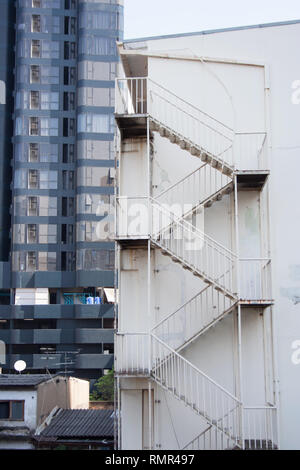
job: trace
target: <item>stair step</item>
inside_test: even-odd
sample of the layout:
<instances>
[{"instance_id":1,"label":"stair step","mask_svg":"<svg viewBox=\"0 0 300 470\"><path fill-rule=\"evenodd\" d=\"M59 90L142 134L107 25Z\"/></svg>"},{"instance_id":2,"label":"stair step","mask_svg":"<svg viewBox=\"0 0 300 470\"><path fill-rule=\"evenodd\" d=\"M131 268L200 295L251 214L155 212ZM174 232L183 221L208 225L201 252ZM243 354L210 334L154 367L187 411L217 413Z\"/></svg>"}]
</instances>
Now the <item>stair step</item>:
<instances>
[{"instance_id":1,"label":"stair step","mask_svg":"<svg viewBox=\"0 0 300 470\"><path fill-rule=\"evenodd\" d=\"M186 265L183 265L183 268L184 270L193 271L192 268Z\"/></svg>"},{"instance_id":2,"label":"stair step","mask_svg":"<svg viewBox=\"0 0 300 470\"><path fill-rule=\"evenodd\" d=\"M170 253L164 250L161 250L162 255L165 256L170 256Z\"/></svg>"},{"instance_id":3,"label":"stair step","mask_svg":"<svg viewBox=\"0 0 300 470\"><path fill-rule=\"evenodd\" d=\"M200 155L200 150L197 148L193 146L192 146L190 150L190 152L192 156L196 156L199 157Z\"/></svg>"}]
</instances>

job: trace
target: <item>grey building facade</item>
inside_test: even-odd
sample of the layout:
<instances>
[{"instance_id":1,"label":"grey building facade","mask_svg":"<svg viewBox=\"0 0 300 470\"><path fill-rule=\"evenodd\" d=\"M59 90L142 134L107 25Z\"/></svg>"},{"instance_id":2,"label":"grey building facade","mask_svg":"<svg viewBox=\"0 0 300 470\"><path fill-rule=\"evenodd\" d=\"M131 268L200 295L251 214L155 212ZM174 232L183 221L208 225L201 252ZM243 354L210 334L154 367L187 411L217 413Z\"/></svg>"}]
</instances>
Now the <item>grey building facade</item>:
<instances>
[{"instance_id":1,"label":"grey building facade","mask_svg":"<svg viewBox=\"0 0 300 470\"><path fill-rule=\"evenodd\" d=\"M115 41L122 39L123 23L123 4L118 0L19 0L15 2L1 1L2 13L0 78L6 85L6 102L0 105L1 140L0 145L1 186L0 279L0 339L6 343L6 363L3 370L11 370L16 359L25 359L28 369L37 372L47 368L54 371L65 367L64 363L69 362L68 368L81 377L94 379L113 366L113 304L108 303L104 289L114 286L114 243L108 239L109 207L114 191L114 83L118 60Z\"/></svg>"}]
</instances>

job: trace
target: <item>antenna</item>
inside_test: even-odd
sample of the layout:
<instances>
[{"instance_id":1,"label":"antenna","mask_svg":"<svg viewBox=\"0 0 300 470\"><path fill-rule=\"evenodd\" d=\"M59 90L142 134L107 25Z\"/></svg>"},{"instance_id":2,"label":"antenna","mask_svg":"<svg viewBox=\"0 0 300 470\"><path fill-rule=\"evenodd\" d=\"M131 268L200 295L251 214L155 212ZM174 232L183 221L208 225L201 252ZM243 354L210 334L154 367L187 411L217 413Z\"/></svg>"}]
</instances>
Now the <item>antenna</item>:
<instances>
[{"instance_id":1,"label":"antenna","mask_svg":"<svg viewBox=\"0 0 300 470\"><path fill-rule=\"evenodd\" d=\"M25 370L27 365L26 366L26 362L22 360L19 360L14 363L14 369L20 373Z\"/></svg>"}]
</instances>

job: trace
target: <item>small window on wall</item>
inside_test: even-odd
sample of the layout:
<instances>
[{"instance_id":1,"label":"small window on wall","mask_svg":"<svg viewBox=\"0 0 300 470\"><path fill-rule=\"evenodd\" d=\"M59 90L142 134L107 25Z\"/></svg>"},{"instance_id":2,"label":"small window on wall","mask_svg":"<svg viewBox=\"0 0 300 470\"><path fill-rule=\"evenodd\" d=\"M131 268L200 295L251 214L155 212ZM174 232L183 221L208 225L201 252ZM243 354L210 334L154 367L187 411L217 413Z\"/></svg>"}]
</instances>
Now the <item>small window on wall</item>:
<instances>
[{"instance_id":1,"label":"small window on wall","mask_svg":"<svg viewBox=\"0 0 300 470\"><path fill-rule=\"evenodd\" d=\"M27 271L32 272L30 271L35 271L37 267L36 264L36 252L28 252L27 255Z\"/></svg>"},{"instance_id":2,"label":"small window on wall","mask_svg":"<svg viewBox=\"0 0 300 470\"><path fill-rule=\"evenodd\" d=\"M65 0L65 9L75 9L76 7L76 0Z\"/></svg>"},{"instance_id":3,"label":"small window on wall","mask_svg":"<svg viewBox=\"0 0 300 470\"><path fill-rule=\"evenodd\" d=\"M30 68L30 82L33 83L40 83L40 66L36 65L31 65Z\"/></svg>"},{"instance_id":4,"label":"small window on wall","mask_svg":"<svg viewBox=\"0 0 300 470\"><path fill-rule=\"evenodd\" d=\"M35 196L30 196L28 199L28 215L31 216L37 216L37 197Z\"/></svg>"},{"instance_id":5,"label":"small window on wall","mask_svg":"<svg viewBox=\"0 0 300 470\"><path fill-rule=\"evenodd\" d=\"M41 19L40 15L32 15L32 26L31 31L34 32L41 32Z\"/></svg>"},{"instance_id":6,"label":"small window on wall","mask_svg":"<svg viewBox=\"0 0 300 470\"><path fill-rule=\"evenodd\" d=\"M41 6L41 0L32 0L32 7L35 8L40 8Z\"/></svg>"},{"instance_id":7,"label":"small window on wall","mask_svg":"<svg viewBox=\"0 0 300 470\"><path fill-rule=\"evenodd\" d=\"M40 95L39 91L31 91L30 94L30 109L39 109L40 105Z\"/></svg>"},{"instance_id":8,"label":"small window on wall","mask_svg":"<svg viewBox=\"0 0 300 470\"><path fill-rule=\"evenodd\" d=\"M35 143L30 143L29 146L29 161L32 162L38 162L39 160L39 144Z\"/></svg>"},{"instance_id":9,"label":"small window on wall","mask_svg":"<svg viewBox=\"0 0 300 470\"><path fill-rule=\"evenodd\" d=\"M9 400L7 401L0 401L0 420L22 421L24 420L24 401L21 401Z\"/></svg>"},{"instance_id":10,"label":"small window on wall","mask_svg":"<svg viewBox=\"0 0 300 470\"><path fill-rule=\"evenodd\" d=\"M32 40L31 45L31 57L34 58L40 58L41 50L41 45L40 40Z\"/></svg>"}]
</instances>

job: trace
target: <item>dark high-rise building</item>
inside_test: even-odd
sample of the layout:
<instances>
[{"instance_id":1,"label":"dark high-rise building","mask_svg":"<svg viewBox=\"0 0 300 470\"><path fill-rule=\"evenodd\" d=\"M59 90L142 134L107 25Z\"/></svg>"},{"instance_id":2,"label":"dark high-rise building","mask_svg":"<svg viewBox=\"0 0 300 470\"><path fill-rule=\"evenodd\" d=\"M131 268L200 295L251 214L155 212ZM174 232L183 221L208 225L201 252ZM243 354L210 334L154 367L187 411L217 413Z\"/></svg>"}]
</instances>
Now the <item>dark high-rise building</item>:
<instances>
[{"instance_id":1,"label":"dark high-rise building","mask_svg":"<svg viewBox=\"0 0 300 470\"><path fill-rule=\"evenodd\" d=\"M28 372L65 369L75 371L78 376L94 379L113 366L113 325L114 309L109 290L114 284L114 243L108 239L109 207L114 191L114 83L118 61L116 41L122 39L123 21L123 0L0 0L1 11L0 24L0 221L0 339L6 343L6 363L2 366L4 371L12 369L16 359L26 360Z\"/></svg>"}]
</instances>

